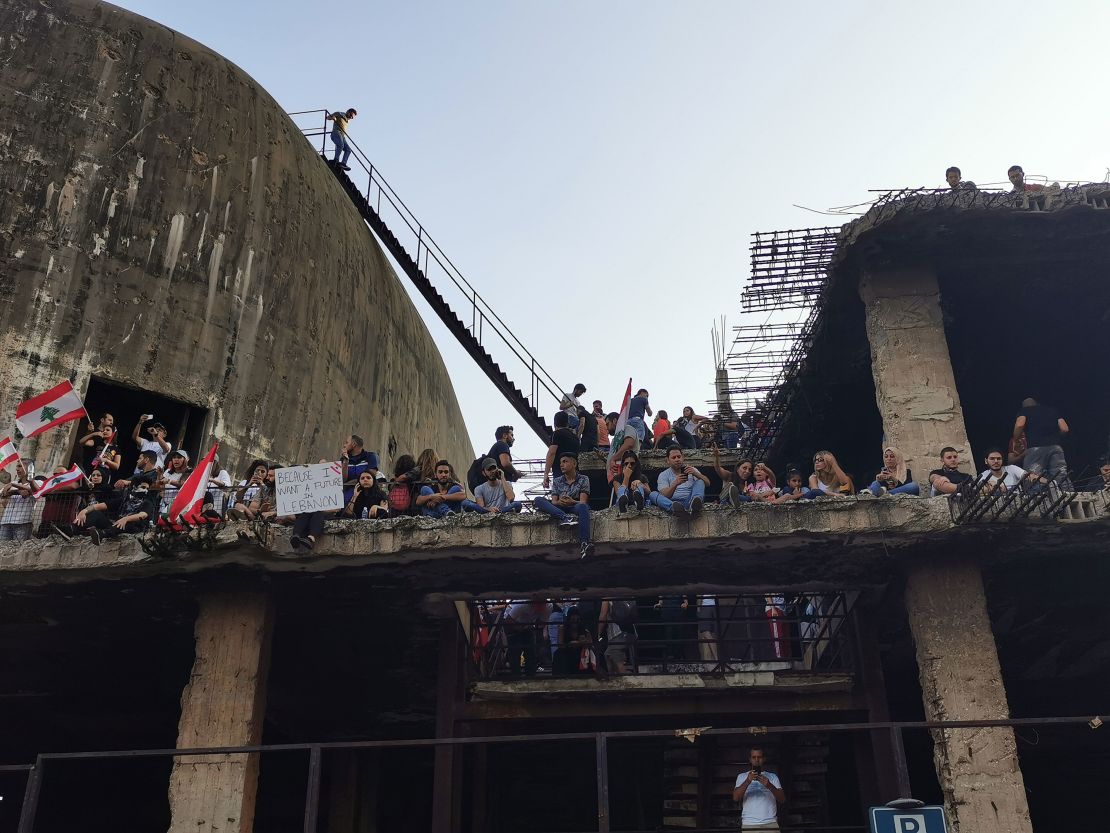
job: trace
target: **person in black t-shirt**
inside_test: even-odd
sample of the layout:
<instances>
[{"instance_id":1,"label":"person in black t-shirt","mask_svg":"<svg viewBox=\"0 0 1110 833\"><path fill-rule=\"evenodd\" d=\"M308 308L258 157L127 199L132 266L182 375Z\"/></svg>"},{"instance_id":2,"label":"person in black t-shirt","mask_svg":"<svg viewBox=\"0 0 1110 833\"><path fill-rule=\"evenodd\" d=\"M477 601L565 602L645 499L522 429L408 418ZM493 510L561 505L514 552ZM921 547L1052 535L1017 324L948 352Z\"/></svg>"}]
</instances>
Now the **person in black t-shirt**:
<instances>
[{"instance_id":1,"label":"person in black t-shirt","mask_svg":"<svg viewBox=\"0 0 1110 833\"><path fill-rule=\"evenodd\" d=\"M510 482L515 482L520 479L521 473L512 465L511 447L514 443L514 430L512 426L505 425L497 428L495 436L497 440L486 456L496 461L506 480Z\"/></svg>"},{"instance_id":2,"label":"person in black t-shirt","mask_svg":"<svg viewBox=\"0 0 1110 833\"><path fill-rule=\"evenodd\" d=\"M972 475L958 470L959 460L958 450L950 446L941 450L942 468L931 471L929 475L932 496L955 494L961 486L972 480Z\"/></svg>"},{"instance_id":3,"label":"person in black t-shirt","mask_svg":"<svg viewBox=\"0 0 1110 833\"><path fill-rule=\"evenodd\" d=\"M572 454L577 459L581 446L578 436L569 426L569 420L567 415L563 410L554 414L554 430L545 462L543 481L544 488L550 488L551 475L556 461L562 458L562 454Z\"/></svg>"},{"instance_id":4,"label":"person in black t-shirt","mask_svg":"<svg viewBox=\"0 0 1110 833\"><path fill-rule=\"evenodd\" d=\"M578 433L580 440L580 451L585 452L592 452L597 450L599 445L598 434L598 422L594 414L587 412L583 406L578 406L578 414L579 418Z\"/></svg>"},{"instance_id":5,"label":"person in black t-shirt","mask_svg":"<svg viewBox=\"0 0 1110 833\"><path fill-rule=\"evenodd\" d=\"M1068 474L1067 465L1061 444L1063 436L1069 433L1069 426L1056 409L1050 406L1039 404L1034 398L1026 398L1014 424L1013 436L1016 441L1024 435L1027 448L1021 465L1026 471L1042 476L1057 483L1062 490L1071 491L1072 487Z\"/></svg>"}]
</instances>

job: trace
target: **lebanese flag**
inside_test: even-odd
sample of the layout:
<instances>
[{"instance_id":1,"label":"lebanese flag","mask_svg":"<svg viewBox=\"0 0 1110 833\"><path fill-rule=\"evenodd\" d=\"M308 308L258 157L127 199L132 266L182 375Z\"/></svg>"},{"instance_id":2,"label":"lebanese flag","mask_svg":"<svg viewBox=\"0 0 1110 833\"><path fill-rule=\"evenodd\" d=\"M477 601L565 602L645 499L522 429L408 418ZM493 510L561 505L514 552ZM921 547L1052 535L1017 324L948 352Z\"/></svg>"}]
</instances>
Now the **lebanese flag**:
<instances>
[{"instance_id":1,"label":"lebanese flag","mask_svg":"<svg viewBox=\"0 0 1110 833\"><path fill-rule=\"evenodd\" d=\"M175 523L183 519L187 522L192 521L199 512L208 487L214 458L218 447L216 443L186 480L179 490L169 510L169 522Z\"/></svg>"},{"instance_id":2,"label":"lebanese flag","mask_svg":"<svg viewBox=\"0 0 1110 833\"><path fill-rule=\"evenodd\" d=\"M0 469L4 469L10 464L17 461L19 458L17 449L10 437L5 437L0 442Z\"/></svg>"},{"instance_id":3,"label":"lebanese flag","mask_svg":"<svg viewBox=\"0 0 1110 833\"><path fill-rule=\"evenodd\" d=\"M75 463L68 471L62 474L54 476L48 480L32 495L37 499L70 483L84 479L85 475L82 469Z\"/></svg>"},{"instance_id":4,"label":"lebanese flag","mask_svg":"<svg viewBox=\"0 0 1110 833\"><path fill-rule=\"evenodd\" d=\"M70 382L64 381L55 387L28 400L19 405L16 411L16 421L19 432L25 437L33 437L63 423L80 418L86 413L81 399Z\"/></svg>"},{"instance_id":5,"label":"lebanese flag","mask_svg":"<svg viewBox=\"0 0 1110 833\"><path fill-rule=\"evenodd\" d=\"M628 420L630 401L632 392L631 387L632 380L630 376L616 425L616 431L619 432L624 428Z\"/></svg>"},{"instance_id":6,"label":"lebanese flag","mask_svg":"<svg viewBox=\"0 0 1110 833\"><path fill-rule=\"evenodd\" d=\"M628 419L631 395L631 386L632 378L628 382L615 428L615 435L619 435L625 428ZM611 484L616 476L620 474L620 461L615 458L621 443L611 443L609 455L607 459L607 480Z\"/></svg>"}]
</instances>

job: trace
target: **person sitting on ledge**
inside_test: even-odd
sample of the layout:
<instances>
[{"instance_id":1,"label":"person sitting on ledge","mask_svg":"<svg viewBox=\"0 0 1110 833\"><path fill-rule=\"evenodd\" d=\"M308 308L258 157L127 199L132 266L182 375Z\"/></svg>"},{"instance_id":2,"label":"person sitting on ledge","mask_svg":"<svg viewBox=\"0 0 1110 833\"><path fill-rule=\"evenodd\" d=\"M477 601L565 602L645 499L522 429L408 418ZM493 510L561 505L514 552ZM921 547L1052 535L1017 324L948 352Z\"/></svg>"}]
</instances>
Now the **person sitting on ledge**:
<instances>
[{"instance_id":1,"label":"person sitting on ledge","mask_svg":"<svg viewBox=\"0 0 1110 833\"><path fill-rule=\"evenodd\" d=\"M1004 464L1004 452L996 447L989 450L984 460L987 467L979 476L976 484L985 495L997 491L1007 491L1017 488L1025 481L1048 481L1034 473L1029 472L1017 466Z\"/></svg>"},{"instance_id":2,"label":"person sitting on ledge","mask_svg":"<svg viewBox=\"0 0 1110 833\"><path fill-rule=\"evenodd\" d=\"M805 490L802 485L803 481L801 472L796 469L792 468L787 470L786 475L786 485L779 489L778 495L771 503L780 504L795 501L804 497Z\"/></svg>"},{"instance_id":3,"label":"person sitting on ledge","mask_svg":"<svg viewBox=\"0 0 1110 833\"><path fill-rule=\"evenodd\" d=\"M621 474L613 480L613 484L619 513L625 513L631 500L638 510L643 510L650 493L650 482L641 469L640 461L636 452L630 450L625 452L621 464Z\"/></svg>"},{"instance_id":4,"label":"person sitting on ledge","mask_svg":"<svg viewBox=\"0 0 1110 833\"><path fill-rule=\"evenodd\" d=\"M872 495L876 497L888 494L907 494L916 496L920 495L920 486L913 480L911 471L907 468L903 454L895 447L886 447L883 451L883 466L867 490L860 491L861 495Z\"/></svg>"},{"instance_id":5,"label":"person sitting on ledge","mask_svg":"<svg viewBox=\"0 0 1110 833\"><path fill-rule=\"evenodd\" d=\"M965 190L976 191L977 187L974 182L962 180L962 173L958 167L952 166L947 169L945 174L950 190L955 191Z\"/></svg>"},{"instance_id":6,"label":"person sitting on ledge","mask_svg":"<svg viewBox=\"0 0 1110 833\"><path fill-rule=\"evenodd\" d=\"M226 513L228 520L254 520L257 516L261 505L260 496L268 471L266 461L260 460L254 460L250 465L243 480L241 480L238 488L232 496L232 506Z\"/></svg>"},{"instance_id":7,"label":"person sitting on ledge","mask_svg":"<svg viewBox=\"0 0 1110 833\"><path fill-rule=\"evenodd\" d=\"M931 471L929 477L932 496L955 494L963 485L968 483L973 479L973 475L958 470L959 460L959 453L954 447L948 446L941 450L942 467Z\"/></svg>"},{"instance_id":8,"label":"person sitting on ledge","mask_svg":"<svg viewBox=\"0 0 1110 833\"><path fill-rule=\"evenodd\" d=\"M341 513L341 517L347 519L383 519L389 516L387 496L376 479L375 472L367 469L359 474L350 498Z\"/></svg>"},{"instance_id":9,"label":"person sitting on ledge","mask_svg":"<svg viewBox=\"0 0 1110 833\"><path fill-rule=\"evenodd\" d=\"M718 446L715 442L712 447L715 470L722 481L722 487L720 497L720 504L738 508L741 503L750 502L751 498L746 492L752 480L753 462L745 457L737 461L732 472L725 470L720 464L720 451Z\"/></svg>"},{"instance_id":10,"label":"person sitting on ledge","mask_svg":"<svg viewBox=\"0 0 1110 833\"><path fill-rule=\"evenodd\" d=\"M847 496L854 493L854 485L851 477L842 470L832 452L825 450L820 450L813 456L814 472L809 479L809 488L803 496L808 499L813 499L822 497Z\"/></svg>"},{"instance_id":11,"label":"person sitting on ledge","mask_svg":"<svg viewBox=\"0 0 1110 833\"><path fill-rule=\"evenodd\" d=\"M95 502L76 514L74 527L87 527L93 543L99 545L103 539L117 536L123 533L135 534L145 531L157 513L156 493L150 490L158 476L157 453L148 450L140 452L138 464L139 472L127 480L117 482L117 489L108 502Z\"/></svg>"},{"instance_id":12,"label":"person sitting on ledge","mask_svg":"<svg viewBox=\"0 0 1110 833\"><path fill-rule=\"evenodd\" d=\"M670 512L679 517L697 517L702 511L706 486L709 481L707 476L703 474L696 468L686 463L682 449L678 447L672 447L667 454L668 468L661 472L657 481L657 491L651 493L650 498L651 503L666 512Z\"/></svg>"},{"instance_id":13,"label":"person sitting on ledge","mask_svg":"<svg viewBox=\"0 0 1110 833\"><path fill-rule=\"evenodd\" d=\"M551 498L539 497L534 500L535 510L554 517L562 525L572 526L577 524L580 544L580 558L586 558L594 546L590 541L590 510L588 504L590 492L590 482L587 476L578 472L576 455L564 452L559 459L561 474L555 477L551 485Z\"/></svg>"},{"instance_id":14,"label":"person sitting on ledge","mask_svg":"<svg viewBox=\"0 0 1110 833\"><path fill-rule=\"evenodd\" d=\"M672 423L676 440L681 447L687 450L699 447L698 434L698 426L708 418L696 414L692 406L684 406L681 416Z\"/></svg>"},{"instance_id":15,"label":"person sitting on ledge","mask_svg":"<svg viewBox=\"0 0 1110 833\"><path fill-rule=\"evenodd\" d=\"M486 480L475 488L474 492L475 496L474 511L497 514L502 513L520 513L523 504L515 499L515 494L510 483L496 463L494 459L488 457L482 460L482 471Z\"/></svg>"},{"instance_id":16,"label":"person sitting on ledge","mask_svg":"<svg viewBox=\"0 0 1110 833\"><path fill-rule=\"evenodd\" d=\"M447 460L441 459L435 463L435 480L433 485L422 485L416 503L425 517L443 518L457 511L467 509L482 510L466 498L466 494L461 485L453 480L451 464Z\"/></svg>"},{"instance_id":17,"label":"person sitting on ledge","mask_svg":"<svg viewBox=\"0 0 1110 833\"><path fill-rule=\"evenodd\" d=\"M775 477L773 471L760 461L753 466L753 481L746 486L745 493L752 501L763 502L772 502L777 496Z\"/></svg>"}]
</instances>

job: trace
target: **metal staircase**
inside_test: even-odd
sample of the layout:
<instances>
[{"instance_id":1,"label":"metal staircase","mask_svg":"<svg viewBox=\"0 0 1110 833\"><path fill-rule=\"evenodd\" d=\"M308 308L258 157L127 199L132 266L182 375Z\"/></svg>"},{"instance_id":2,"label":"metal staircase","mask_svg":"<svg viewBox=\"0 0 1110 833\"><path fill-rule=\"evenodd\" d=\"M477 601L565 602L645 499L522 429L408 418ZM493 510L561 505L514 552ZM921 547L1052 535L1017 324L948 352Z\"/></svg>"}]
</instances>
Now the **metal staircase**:
<instances>
[{"instance_id":1,"label":"metal staircase","mask_svg":"<svg viewBox=\"0 0 1110 833\"><path fill-rule=\"evenodd\" d=\"M492 382L545 444L549 442L553 430L541 414L541 405L552 413L557 409L563 390L447 257L361 150L347 138L353 150L349 162L353 169L348 173L331 162L329 156L330 125L323 119L328 111L314 110L288 114L298 122L319 119L314 125L301 128L304 135L315 144L318 137L321 155L370 228L442 321ZM487 347L492 347L501 361L528 377L528 392L521 391ZM360 171L367 176L365 191L351 177L351 173L362 179ZM406 239L398 239L395 229Z\"/></svg>"}]
</instances>

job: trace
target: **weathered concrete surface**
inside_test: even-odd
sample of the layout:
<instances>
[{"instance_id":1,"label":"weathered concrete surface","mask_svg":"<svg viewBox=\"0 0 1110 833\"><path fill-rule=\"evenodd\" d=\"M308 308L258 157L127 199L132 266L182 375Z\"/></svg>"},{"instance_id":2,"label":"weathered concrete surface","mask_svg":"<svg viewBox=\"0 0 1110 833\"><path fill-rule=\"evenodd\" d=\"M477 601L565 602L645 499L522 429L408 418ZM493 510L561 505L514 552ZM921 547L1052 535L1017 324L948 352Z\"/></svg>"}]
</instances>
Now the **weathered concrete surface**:
<instances>
[{"instance_id":1,"label":"weathered concrete surface","mask_svg":"<svg viewBox=\"0 0 1110 833\"><path fill-rule=\"evenodd\" d=\"M852 680L851 674L831 673L796 673L771 667L782 663L746 663L752 668L721 675L690 673L653 674L642 671L636 675L612 676L603 680L588 676L574 676L553 678L497 681L485 680L471 684L470 691L475 698L492 699L589 694L646 693L682 690L713 691L732 689L788 690L817 691L823 690L846 691L851 690Z\"/></svg>"},{"instance_id":2,"label":"weathered concrete surface","mask_svg":"<svg viewBox=\"0 0 1110 833\"><path fill-rule=\"evenodd\" d=\"M272 626L269 598L263 587L256 587L211 592L202 597L195 628L196 652L191 677L182 694L177 749L223 746L245 746L261 743ZM175 757L169 785L170 833L195 833L200 830L216 833L249 833L253 828L259 761L256 754Z\"/></svg>"},{"instance_id":3,"label":"weathered concrete surface","mask_svg":"<svg viewBox=\"0 0 1110 833\"><path fill-rule=\"evenodd\" d=\"M310 556L290 548L288 527L268 527L265 542L241 542L237 533L250 527L230 523L221 533L214 552L182 552L179 558L167 559L146 555L135 536L123 536L94 547L85 537L66 542L58 537L0 546L0 579L13 572L124 571L176 572L185 569L203 569L225 563L256 563L276 571L340 565L403 565L447 559L527 559L546 554L577 560L576 529L561 527L542 514L494 515L463 514L442 520L412 516L380 521L331 521ZM702 546L730 554L747 548L762 549L775 540L794 547L814 538L886 536L894 547L899 538L926 535L953 529L951 514L945 498L924 499L899 496L873 500L831 499L775 506L749 504L738 510L708 508L698 520L684 522L653 508L620 515L615 508L593 513L592 535L600 554L678 546Z\"/></svg>"},{"instance_id":4,"label":"weathered concrete surface","mask_svg":"<svg viewBox=\"0 0 1110 833\"><path fill-rule=\"evenodd\" d=\"M902 451L917 481L926 489L929 470L939 467L940 449L953 445L959 452L966 469L971 463L969 443L944 331L938 287L934 273L924 268L901 268L896 270L867 272L860 278L859 293L865 307L867 336L870 344L877 405L882 416L886 442Z\"/></svg>"},{"instance_id":5,"label":"weathered concrete surface","mask_svg":"<svg viewBox=\"0 0 1110 833\"><path fill-rule=\"evenodd\" d=\"M928 721L1008 719L1010 715L979 566L968 564L937 563L915 566L906 577L905 604L915 644L926 717ZM1021 833L1032 830L1014 734L1010 727L934 731L935 764L953 833Z\"/></svg>"},{"instance_id":6,"label":"weathered concrete surface","mask_svg":"<svg viewBox=\"0 0 1110 833\"><path fill-rule=\"evenodd\" d=\"M342 437L355 430L387 459L392 437L398 454L431 446L457 464L474 458L451 383L435 345L406 293L347 196L277 102L237 66L191 39L137 15L92 0L0 0L0 283L5 302L0 312L0 412L10 415L18 402L69 377L82 391L93 374L210 409L207 433L223 442L224 461L234 467L257 455L286 462L334 458ZM41 468L65 458L72 441L71 430L44 434L35 455ZM20 449L35 454L35 440Z\"/></svg>"}]
</instances>

